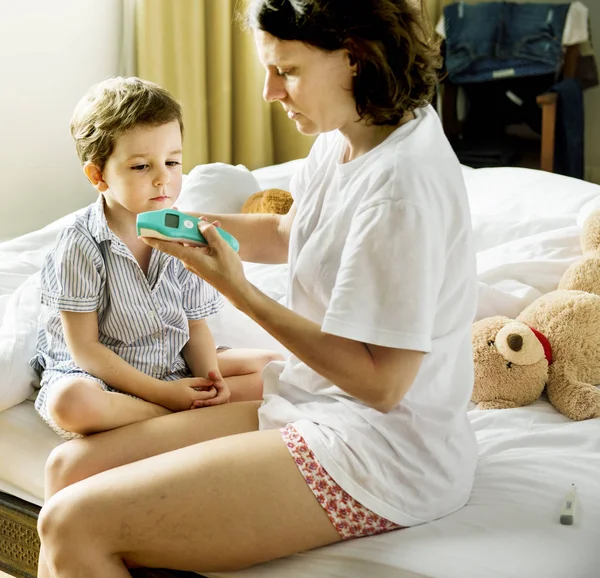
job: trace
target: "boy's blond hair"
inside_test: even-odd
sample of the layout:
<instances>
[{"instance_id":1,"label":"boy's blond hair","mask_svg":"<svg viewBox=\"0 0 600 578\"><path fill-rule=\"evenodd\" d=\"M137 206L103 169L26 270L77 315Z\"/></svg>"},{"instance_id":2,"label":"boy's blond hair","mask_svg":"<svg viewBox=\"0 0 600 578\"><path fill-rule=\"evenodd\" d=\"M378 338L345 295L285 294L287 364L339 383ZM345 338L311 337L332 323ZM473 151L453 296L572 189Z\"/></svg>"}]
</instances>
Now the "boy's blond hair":
<instances>
[{"instance_id":1,"label":"boy's blond hair","mask_svg":"<svg viewBox=\"0 0 600 578\"><path fill-rule=\"evenodd\" d=\"M183 133L181 106L166 90L152 82L134 77L117 77L108 79L93 86L76 106L70 124L71 133L75 141L78 155L81 163L92 162L102 170L113 151L116 140L121 135L137 126L159 126L177 120Z\"/></svg>"}]
</instances>

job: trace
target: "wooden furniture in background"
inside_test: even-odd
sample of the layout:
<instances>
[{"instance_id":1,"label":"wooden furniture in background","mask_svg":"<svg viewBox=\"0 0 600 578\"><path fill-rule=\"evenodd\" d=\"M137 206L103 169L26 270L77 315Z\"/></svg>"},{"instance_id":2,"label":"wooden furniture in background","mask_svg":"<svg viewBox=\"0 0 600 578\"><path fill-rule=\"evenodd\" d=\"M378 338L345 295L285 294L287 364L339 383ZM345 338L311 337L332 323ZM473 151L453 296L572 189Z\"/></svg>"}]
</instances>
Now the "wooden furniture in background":
<instances>
[{"instance_id":1,"label":"wooden furniture in background","mask_svg":"<svg viewBox=\"0 0 600 578\"><path fill-rule=\"evenodd\" d=\"M555 143L556 117L558 95L552 92L548 92L538 96L536 101L542 110L542 131L540 161L540 169L553 173Z\"/></svg>"},{"instance_id":2,"label":"wooden furniture in background","mask_svg":"<svg viewBox=\"0 0 600 578\"><path fill-rule=\"evenodd\" d=\"M553 172L554 160L557 105L558 95L552 92L548 92L537 96L536 101L542 112L542 124L539 163L539 168L546 171ZM457 107L458 85L452 83L446 78L442 83L442 120L445 133L451 141L462 133L463 122L458 119ZM566 48L561 74L562 78L574 78L580 53L577 45L573 45Z\"/></svg>"}]
</instances>

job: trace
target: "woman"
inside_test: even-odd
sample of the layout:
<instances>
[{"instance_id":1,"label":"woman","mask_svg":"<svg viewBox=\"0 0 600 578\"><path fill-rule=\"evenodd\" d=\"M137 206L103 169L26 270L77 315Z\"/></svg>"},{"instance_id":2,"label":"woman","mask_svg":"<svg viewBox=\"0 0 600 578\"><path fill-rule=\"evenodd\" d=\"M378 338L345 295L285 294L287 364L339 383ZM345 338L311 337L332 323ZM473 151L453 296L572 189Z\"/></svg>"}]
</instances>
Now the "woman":
<instances>
[{"instance_id":1,"label":"woman","mask_svg":"<svg viewBox=\"0 0 600 578\"><path fill-rule=\"evenodd\" d=\"M146 242L177 257L274 336L293 354L286 362L272 362L264 372L264 403L237 403L178 413L75 441L58 448L47 465L48 500L39 521L43 552L39 576L128 577L127 567L148 566L209 572L236 569L346 539L424 523L455 511L468 501L476 463L476 445L466 414L473 379L470 334L477 296L469 212L460 166L429 103L435 84L439 55L429 42L414 5L408 0L332 1L254 0L247 15L266 74L264 99L280 102L303 134L320 134L303 168L290 185L295 201L287 216L208 215L240 240L242 260L290 264L289 309L271 300L245 279L240 259L207 222L201 227L210 247L199 249L152 240Z\"/></svg>"}]
</instances>

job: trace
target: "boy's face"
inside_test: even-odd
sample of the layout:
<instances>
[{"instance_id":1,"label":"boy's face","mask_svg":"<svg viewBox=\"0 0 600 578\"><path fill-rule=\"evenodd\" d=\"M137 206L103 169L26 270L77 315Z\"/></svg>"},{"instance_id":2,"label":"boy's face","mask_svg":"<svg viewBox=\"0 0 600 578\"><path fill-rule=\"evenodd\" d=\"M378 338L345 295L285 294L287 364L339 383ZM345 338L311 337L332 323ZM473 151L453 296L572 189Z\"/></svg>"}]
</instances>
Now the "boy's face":
<instances>
[{"instance_id":1,"label":"boy's face","mask_svg":"<svg viewBox=\"0 0 600 578\"><path fill-rule=\"evenodd\" d=\"M142 212L172 207L180 194L182 183L182 140L180 127L177 121L158 126L138 126L119 137L115 143L114 149L102 172L102 180L106 188L100 191L104 195L107 206L111 211L119 213L123 211L136 215Z\"/></svg>"}]
</instances>

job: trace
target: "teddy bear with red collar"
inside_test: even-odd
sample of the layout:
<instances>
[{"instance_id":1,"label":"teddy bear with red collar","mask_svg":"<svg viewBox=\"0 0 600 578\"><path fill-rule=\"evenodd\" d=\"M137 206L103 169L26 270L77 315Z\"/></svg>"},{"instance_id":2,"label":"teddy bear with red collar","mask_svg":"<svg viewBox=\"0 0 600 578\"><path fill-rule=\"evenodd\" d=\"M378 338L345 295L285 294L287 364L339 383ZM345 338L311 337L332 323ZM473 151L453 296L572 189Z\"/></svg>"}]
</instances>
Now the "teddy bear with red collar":
<instances>
[{"instance_id":1,"label":"teddy bear with red collar","mask_svg":"<svg viewBox=\"0 0 600 578\"><path fill-rule=\"evenodd\" d=\"M565 272L556 291L541 296L520 313L515 319L501 316L488 317L474 323L472 331L475 377L472 399L480 409L498 409L524 406L538 399L545 388L550 403L560 412L572 420L582 420L600 417L600 374L600 211L596 211L587 218L582 229L581 240L584 255Z\"/></svg>"}]
</instances>

